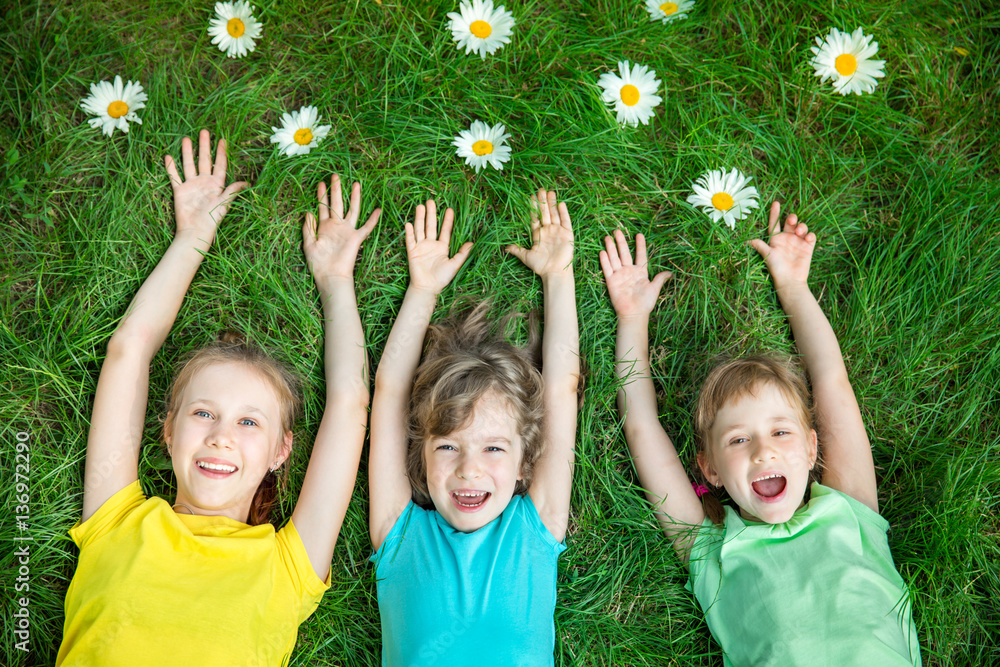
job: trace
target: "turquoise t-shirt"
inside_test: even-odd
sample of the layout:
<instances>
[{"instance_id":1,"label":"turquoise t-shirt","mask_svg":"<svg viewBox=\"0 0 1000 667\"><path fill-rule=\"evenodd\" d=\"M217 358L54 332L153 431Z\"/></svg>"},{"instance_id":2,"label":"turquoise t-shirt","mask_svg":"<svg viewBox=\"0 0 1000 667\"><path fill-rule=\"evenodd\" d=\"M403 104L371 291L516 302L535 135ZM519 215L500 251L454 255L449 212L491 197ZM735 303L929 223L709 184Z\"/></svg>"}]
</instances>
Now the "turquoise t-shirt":
<instances>
[{"instance_id":1,"label":"turquoise t-shirt","mask_svg":"<svg viewBox=\"0 0 1000 667\"><path fill-rule=\"evenodd\" d=\"M473 533L458 532L435 511L424 510L411 502L393 526L379 550L370 559L375 563L383 645L382 664L387 667L416 666L534 667L554 664L554 609L556 598L557 558L567 548L548 532L529 496L515 496L499 517Z\"/></svg>"},{"instance_id":2,"label":"turquoise t-shirt","mask_svg":"<svg viewBox=\"0 0 1000 667\"><path fill-rule=\"evenodd\" d=\"M731 508L726 508L725 529L716 528L708 519L698 531L691 554L689 589L693 591L705 613L710 630L722 648L726 665L807 665L864 666L922 665L908 591L893 562L887 539L888 522L865 505L836 490L813 483L810 501L785 524L770 524L745 521Z\"/></svg>"}]
</instances>

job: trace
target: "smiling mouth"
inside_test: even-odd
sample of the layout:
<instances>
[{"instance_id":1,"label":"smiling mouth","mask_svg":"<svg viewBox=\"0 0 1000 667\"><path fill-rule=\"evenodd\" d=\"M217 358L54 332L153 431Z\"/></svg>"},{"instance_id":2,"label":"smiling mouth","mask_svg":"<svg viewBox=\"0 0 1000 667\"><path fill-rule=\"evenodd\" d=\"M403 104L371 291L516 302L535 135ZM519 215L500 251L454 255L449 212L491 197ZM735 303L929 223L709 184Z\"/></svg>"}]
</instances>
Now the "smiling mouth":
<instances>
[{"instance_id":1,"label":"smiling mouth","mask_svg":"<svg viewBox=\"0 0 1000 667\"><path fill-rule=\"evenodd\" d=\"M202 461L196 461L197 467L205 472L217 475L227 475L236 472L238 468L231 465L214 463Z\"/></svg>"},{"instance_id":2,"label":"smiling mouth","mask_svg":"<svg viewBox=\"0 0 1000 667\"><path fill-rule=\"evenodd\" d=\"M454 503L461 509L468 511L473 511L483 506L483 505L492 494L488 492L484 492L456 491L451 494Z\"/></svg>"},{"instance_id":3,"label":"smiling mouth","mask_svg":"<svg viewBox=\"0 0 1000 667\"><path fill-rule=\"evenodd\" d=\"M753 491L764 500L775 498L781 494L785 489L787 481L781 474L771 474L754 481L752 484Z\"/></svg>"}]
</instances>

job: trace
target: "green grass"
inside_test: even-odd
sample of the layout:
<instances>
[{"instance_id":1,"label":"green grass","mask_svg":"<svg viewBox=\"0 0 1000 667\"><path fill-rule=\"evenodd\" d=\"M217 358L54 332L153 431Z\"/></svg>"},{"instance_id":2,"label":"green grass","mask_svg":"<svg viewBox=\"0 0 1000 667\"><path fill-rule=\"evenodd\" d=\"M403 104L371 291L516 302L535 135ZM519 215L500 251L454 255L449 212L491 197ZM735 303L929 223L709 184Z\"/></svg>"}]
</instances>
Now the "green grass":
<instances>
[{"instance_id":1,"label":"green grass","mask_svg":"<svg viewBox=\"0 0 1000 667\"><path fill-rule=\"evenodd\" d=\"M314 183L335 171L364 183L365 208L384 207L383 219L363 249L357 272L360 307L372 358L377 361L408 281L401 229L418 201L432 196L458 210L455 241L476 240L474 255L442 298L441 312L459 295L493 295L501 306L541 304L540 284L502 246L527 242L526 195L540 184L559 189L575 219L582 351L588 368L567 552L560 562L556 657L557 665L722 665L721 655L636 485L614 404L614 318L596 259L603 235L616 228L648 235L655 267L675 271L650 326L663 423L686 459L693 456L690 416L698 387L716 355L794 348L764 266L745 242L762 232L760 211L729 232L685 204L692 180L709 168L737 167L754 176L763 204L780 197L820 236L811 282L838 334L874 447L882 507L896 564L910 587L925 666L1000 664L1000 430L997 423L1000 353L999 122L1000 14L990 2L701 1L689 19L665 27L648 21L640 0L506 1L518 21L512 43L485 61L456 51L444 24L453 2L281 2L257 10L265 31L255 54L231 61L212 46L206 32L213 2L112 0L67 3L14 1L0 23L3 93L0 99L0 248L2 253L0 429L3 474L0 570L5 610L15 608L14 434L28 432L31 446L31 653L15 651L11 614L3 612L3 664L52 664L61 637L62 603L77 557L66 533L80 515L83 462L91 403L107 339L171 239L173 206L161 159L204 126L230 140L231 177L253 182L232 208L154 367L141 478L147 493L172 494L172 476L155 444L173 365L183 354L233 327L287 358L307 380L305 416L297 427L297 442L310 443L323 410L320 310L299 244L302 215L313 206ZM379 665L379 626L366 524L366 465L334 555L332 587L318 611L302 626L293 664ZM818 83L806 61L814 36L860 25L876 36L887 73L872 96L842 98ZM596 78L624 57L654 68L668 92L650 126L620 129L600 101ZM108 139L88 126L79 105L90 84L116 75L141 81L149 95L142 125ZM456 159L449 141L474 119L507 124L515 154L504 170L474 174ZM281 113L313 103L334 129L317 151L295 159L277 155L268 138ZM289 517L309 454L299 446L281 515Z\"/></svg>"}]
</instances>

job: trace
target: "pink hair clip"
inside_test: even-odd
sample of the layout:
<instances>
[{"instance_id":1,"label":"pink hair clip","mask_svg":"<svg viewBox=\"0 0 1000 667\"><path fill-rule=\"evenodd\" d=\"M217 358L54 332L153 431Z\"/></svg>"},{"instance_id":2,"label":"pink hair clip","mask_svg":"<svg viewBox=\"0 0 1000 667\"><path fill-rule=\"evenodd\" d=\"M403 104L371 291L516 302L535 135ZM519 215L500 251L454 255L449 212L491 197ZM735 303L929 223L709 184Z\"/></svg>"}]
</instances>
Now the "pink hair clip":
<instances>
[{"instance_id":1,"label":"pink hair clip","mask_svg":"<svg viewBox=\"0 0 1000 667\"><path fill-rule=\"evenodd\" d=\"M692 486L698 498L701 498L703 495L711 493L710 489L703 485L698 483L692 482Z\"/></svg>"}]
</instances>

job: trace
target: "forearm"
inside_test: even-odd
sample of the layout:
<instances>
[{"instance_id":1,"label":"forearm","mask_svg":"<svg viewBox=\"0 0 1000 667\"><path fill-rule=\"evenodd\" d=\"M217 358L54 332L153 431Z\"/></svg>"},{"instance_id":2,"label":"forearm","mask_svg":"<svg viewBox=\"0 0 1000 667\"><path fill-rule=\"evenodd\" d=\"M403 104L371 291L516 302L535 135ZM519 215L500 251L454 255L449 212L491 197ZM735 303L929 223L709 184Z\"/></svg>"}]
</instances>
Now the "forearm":
<instances>
[{"instance_id":1,"label":"forearm","mask_svg":"<svg viewBox=\"0 0 1000 667\"><path fill-rule=\"evenodd\" d=\"M580 368L578 319L575 297L575 283L573 274L571 272L543 277L544 311L544 332L542 346L543 373L546 389L550 387L576 395L579 383Z\"/></svg>"},{"instance_id":2,"label":"forearm","mask_svg":"<svg viewBox=\"0 0 1000 667\"><path fill-rule=\"evenodd\" d=\"M418 288L411 285L407 290L401 307L386 343L376 376L376 387L396 390L407 397L419 362L423 343L437 300L437 293Z\"/></svg>"},{"instance_id":3,"label":"forearm","mask_svg":"<svg viewBox=\"0 0 1000 667\"><path fill-rule=\"evenodd\" d=\"M648 336L648 315L629 318L619 318L616 340L616 372L621 382L617 398L619 411L625 420L626 436L631 431L654 424L658 427L658 414L655 389L650 371Z\"/></svg>"},{"instance_id":4,"label":"forearm","mask_svg":"<svg viewBox=\"0 0 1000 667\"><path fill-rule=\"evenodd\" d=\"M128 347L142 355L148 362L163 344L175 320L186 292L211 244L191 234L179 234L174 239L153 271L143 283L130 305L129 309L109 343L110 348L125 340L129 342Z\"/></svg>"},{"instance_id":5,"label":"forearm","mask_svg":"<svg viewBox=\"0 0 1000 667\"><path fill-rule=\"evenodd\" d=\"M367 356L363 330L358 310L353 278L329 279L318 285L321 297L324 316L324 354L327 402L336 401L350 405L357 404L362 411L366 409L370 398Z\"/></svg>"},{"instance_id":6,"label":"forearm","mask_svg":"<svg viewBox=\"0 0 1000 667\"><path fill-rule=\"evenodd\" d=\"M802 356L813 385L831 383L847 382L847 374L839 344L831 325L808 286L804 283L787 284L777 287L778 296L789 322L798 350Z\"/></svg>"}]
</instances>

